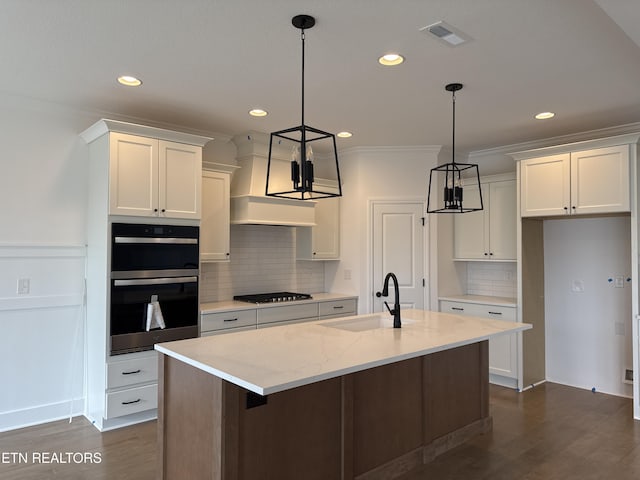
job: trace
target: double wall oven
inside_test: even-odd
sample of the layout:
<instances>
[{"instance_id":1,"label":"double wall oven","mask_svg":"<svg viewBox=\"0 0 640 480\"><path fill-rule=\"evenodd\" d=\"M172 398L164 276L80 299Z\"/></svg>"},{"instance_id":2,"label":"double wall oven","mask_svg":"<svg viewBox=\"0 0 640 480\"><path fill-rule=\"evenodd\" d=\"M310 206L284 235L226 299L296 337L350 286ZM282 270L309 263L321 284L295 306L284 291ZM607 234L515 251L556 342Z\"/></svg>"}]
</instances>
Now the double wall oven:
<instances>
[{"instance_id":1,"label":"double wall oven","mask_svg":"<svg viewBox=\"0 0 640 480\"><path fill-rule=\"evenodd\" d=\"M111 355L152 349L155 343L198 337L199 226L156 225L113 223L111 228L110 325Z\"/></svg>"}]
</instances>

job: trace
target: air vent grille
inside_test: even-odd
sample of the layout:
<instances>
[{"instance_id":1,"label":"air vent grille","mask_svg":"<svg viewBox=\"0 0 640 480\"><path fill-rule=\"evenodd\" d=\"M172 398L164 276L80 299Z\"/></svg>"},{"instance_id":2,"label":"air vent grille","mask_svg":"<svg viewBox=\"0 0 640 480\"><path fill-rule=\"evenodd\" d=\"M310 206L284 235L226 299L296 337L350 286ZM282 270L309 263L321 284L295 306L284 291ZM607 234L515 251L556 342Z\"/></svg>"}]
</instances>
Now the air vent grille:
<instances>
[{"instance_id":1,"label":"air vent grille","mask_svg":"<svg viewBox=\"0 0 640 480\"><path fill-rule=\"evenodd\" d=\"M429 34L449 46L458 46L471 40L469 36L452 26L443 21L440 21L422 28L419 31Z\"/></svg>"}]
</instances>

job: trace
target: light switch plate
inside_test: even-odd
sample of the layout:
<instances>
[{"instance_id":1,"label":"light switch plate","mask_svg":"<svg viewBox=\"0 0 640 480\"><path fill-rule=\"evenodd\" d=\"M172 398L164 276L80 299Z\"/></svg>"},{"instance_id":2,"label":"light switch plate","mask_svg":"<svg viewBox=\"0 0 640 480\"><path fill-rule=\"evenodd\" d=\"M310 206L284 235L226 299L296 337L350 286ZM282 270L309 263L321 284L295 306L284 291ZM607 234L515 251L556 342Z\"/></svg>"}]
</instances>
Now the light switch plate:
<instances>
[{"instance_id":1,"label":"light switch plate","mask_svg":"<svg viewBox=\"0 0 640 480\"><path fill-rule=\"evenodd\" d=\"M581 280L574 280L572 283L572 292L581 293L585 292L584 291L584 282Z\"/></svg>"}]
</instances>

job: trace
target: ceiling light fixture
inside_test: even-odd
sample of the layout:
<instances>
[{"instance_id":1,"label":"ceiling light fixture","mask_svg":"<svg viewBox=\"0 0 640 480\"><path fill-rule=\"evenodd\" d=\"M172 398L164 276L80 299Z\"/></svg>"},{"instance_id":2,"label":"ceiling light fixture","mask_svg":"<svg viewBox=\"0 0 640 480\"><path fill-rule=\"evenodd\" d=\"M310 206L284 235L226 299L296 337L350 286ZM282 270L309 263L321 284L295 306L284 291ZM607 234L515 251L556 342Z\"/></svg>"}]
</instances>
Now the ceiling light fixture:
<instances>
[{"instance_id":1,"label":"ceiling light fixture","mask_svg":"<svg viewBox=\"0 0 640 480\"><path fill-rule=\"evenodd\" d=\"M542 120L553 118L555 115L555 113L551 112L542 112L535 115L535 119Z\"/></svg>"},{"instance_id":2,"label":"ceiling light fixture","mask_svg":"<svg viewBox=\"0 0 640 480\"><path fill-rule=\"evenodd\" d=\"M301 31L302 54L301 125L283 130L271 133L266 178L266 185L265 194L269 196L289 198L299 200L304 200L342 196L341 184L335 135L306 125L304 115L305 109L304 97L305 49L305 29L311 29L315 24L314 17L307 15L298 15L292 18L292 24ZM276 158L278 146L291 147L290 167L286 169L286 163ZM283 180L288 169L290 172L290 180ZM320 178L315 179L316 174L322 174L322 181L314 182Z\"/></svg>"},{"instance_id":3,"label":"ceiling light fixture","mask_svg":"<svg viewBox=\"0 0 640 480\"><path fill-rule=\"evenodd\" d=\"M378 61L381 65L388 66L395 66L400 64L404 62L404 57L398 54L386 54L380 57L379 57Z\"/></svg>"},{"instance_id":4,"label":"ceiling light fixture","mask_svg":"<svg viewBox=\"0 0 640 480\"><path fill-rule=\"evenodd\" d=\"M341 138L348 138L352 137L352 133L347 131L344 131L337 133L337 136Z\"/></svg>"},{"instance_id":5,"label":"ceiling light fixture","mask_svg":"<svg viewBox=\"0 0 640 480\"><path fill-rule=\"evenodd\" d=\"M256 117L263 117L268 115L268 112L262 109L255 108L257 109L252 109L248 112L249 114L250 115Z\"/></svg>"},{"instance_id":6,"label":"ceiling light fixture","mask_svg":"<svg viewBox=\"0 0 640 480\"><path fill-rule=\"evenodd\" d=\"M118 83L123 84L121 85L133 87L139 86L143 83L142 82L141 80L133 76L125 75L121 76L120 75L117 79Z\"/></svg>"},{"instance_id":7,"label":"ceiling light fixture","mask_svg":"<svg viewBox=\"0 0 640 480\"><path fill-rule=\"evenodd\" d=\"M483 206L480 178L477 164L455 163L455 93L463 88L463 85L459 83L452 83L445 86L445 90L452 93L453 116L452 143L452 162L433 168L430 173L428 193L427 213L464 213L482 210ZM463 206L463 189L464 183L463 176L463 172L467 173L475 180L477 180L479 197L480 202L479 206ZM431 207L431 199L432 185L443 177L437 173L444 173L444 193L443 202L434 202L437 206ZM438 172L435 174L436 179L434 183L434 172Z\"/></svg>"}]
</instances>

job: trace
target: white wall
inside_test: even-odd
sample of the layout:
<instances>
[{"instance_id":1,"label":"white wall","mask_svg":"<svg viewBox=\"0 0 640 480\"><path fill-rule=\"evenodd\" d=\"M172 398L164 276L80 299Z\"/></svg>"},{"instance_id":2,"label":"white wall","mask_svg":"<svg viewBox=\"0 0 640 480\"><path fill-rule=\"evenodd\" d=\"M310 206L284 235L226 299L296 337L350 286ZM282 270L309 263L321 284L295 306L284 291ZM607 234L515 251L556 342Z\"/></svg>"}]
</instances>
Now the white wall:
<instances>
[{"instance_id":1,"label":"white wall","mask_svg":"<svg viewBox=\"0 0 640 480\"><path fill-rule=\"evenodd\" d=\"M547 380L616 395L632 396L632 386L622 382L625 368L632 369L631 334L631 289L627 279L631 277L630 217L617 217L555 219L544 221L545 312L546 332L546 364ZM624 277L623 288L616 288L610 280L617 276Z\"/></svg>"},{"instance_id":2,"label":"white wall","mask_svg":"<svg viewBox=\"0 0 640 480\"><path fill-rule=\"evenodd\" d=\"M0 399L0 431L82 412L84 396L83 307L85 244L85 219L87 190L86 147L77 134L98 118L55 105L0 95L0 106L3 112L0 122L0 137L3 148L1 159L0 195L0 288L0 377L2 384ZM19 278L29 279L29 294L17 294L17 282Z\"/></svg>"},{"instance_id":3,"label":"white wall","mask_svg":"<svg viewBox=\"0 0 640 480\"><path fill-rule=\"evenodd\" d=\"M325 290L343 293L360 295L358 304L360 313L370 312L372 291L368 244L371 227L370 221L369 200L394 199L416 199L426 201L429 172L436 164L440 147L423 146L425 147L385 147L357 148L340 152L340 166L343 183L343 196L341 200L341 262L327 262L325 268Z\"/></svg>"}]
</instances>

